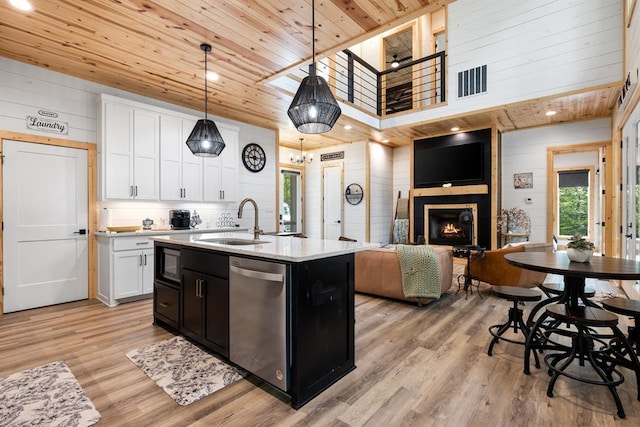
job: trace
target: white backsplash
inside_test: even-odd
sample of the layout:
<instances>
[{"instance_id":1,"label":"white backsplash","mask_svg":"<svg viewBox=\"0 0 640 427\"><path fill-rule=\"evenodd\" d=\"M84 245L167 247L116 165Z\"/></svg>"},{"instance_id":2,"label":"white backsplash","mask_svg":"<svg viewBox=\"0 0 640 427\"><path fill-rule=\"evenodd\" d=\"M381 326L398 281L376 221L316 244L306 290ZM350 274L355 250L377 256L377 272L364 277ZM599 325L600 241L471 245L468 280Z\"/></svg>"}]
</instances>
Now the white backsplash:
<instances>
[{"instance_id":1,"label":"white backsplash","mask_svg":"<svg viewBox=\"0 0 640 427\"><path fill-rule=\"evenodd\" d=\"M142 221L147 218L153 219L154 224L151 228L169 228L169 211L175 209L185 209L190 211L192 216L195 208L203 223L196 227L202 229L229 228L229 224L236 224L240 222L237 217L237 204L205 204L201 203L183 204L176 206L161 204L147 203L138 205L130 202L108 203L103 203L98 206L98 227L102 231L103 227L112 226L142 225ZM247 209L247 214L252 214Z\"/></svg>"}]
</instances>

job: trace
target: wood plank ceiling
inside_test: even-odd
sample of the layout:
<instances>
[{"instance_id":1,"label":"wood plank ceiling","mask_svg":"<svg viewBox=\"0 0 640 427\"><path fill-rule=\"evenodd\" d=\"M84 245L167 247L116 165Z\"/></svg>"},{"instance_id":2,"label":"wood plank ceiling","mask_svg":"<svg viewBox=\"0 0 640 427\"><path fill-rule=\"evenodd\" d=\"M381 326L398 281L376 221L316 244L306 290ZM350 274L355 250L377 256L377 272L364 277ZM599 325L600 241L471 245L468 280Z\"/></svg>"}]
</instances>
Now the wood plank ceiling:
<instances>
[{"instance_id":1,"label":"wood plank ceiling","mask_svg":"<svg viewBox=\"0 0 640 427\"><path fill-rule=\"evenodd\" d=\"M323 135L302 135L293 128L286 113L293 94L280 91L263 82L298 64L302 64L311 57L311 0L282 1L278 0L82 0L33 1L35 10L26 14L10 7L6 1L0 2L0 55L9 58L102 84L201 111L204 105L204 55L199 46L203 41L214 45L208 60L209 69L220 74L220 80L209 85L209 113L255 125L279 130L280 144L298 148L298 138L304 136L306 148L356 141L388 139L390 147L410 144L413 139L445 133L454 125L464 129L490 126L496 122L504 131L551 123L610 116L617 94L617 88L604 88L598 91L552 99L543 99L461 117L451 117L382 132L343 116L331 132ZM316 5L316 49L318 56L335 52L447 5L455 0L317 0ZM550 118L543 115L550 108L560 113ZM345 124L349 124L354 128L345 131Z\"/></svg>"}]
</instances>

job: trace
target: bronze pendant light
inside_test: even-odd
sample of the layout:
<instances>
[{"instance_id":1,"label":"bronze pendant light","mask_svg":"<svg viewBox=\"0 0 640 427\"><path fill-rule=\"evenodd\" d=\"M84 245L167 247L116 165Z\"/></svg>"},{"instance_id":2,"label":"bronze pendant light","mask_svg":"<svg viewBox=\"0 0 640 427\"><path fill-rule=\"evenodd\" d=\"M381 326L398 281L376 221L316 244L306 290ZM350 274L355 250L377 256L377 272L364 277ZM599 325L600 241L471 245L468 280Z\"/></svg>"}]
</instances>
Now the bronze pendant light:
<instances>
[{"instance_id":1,"label":"bronze pendant light","mask_svg":"<svg viewBox=\"0 0 640 427\"><path fill-rule=\"evenodd\" d=\"M195 156L206 157L218 157L225 147L225 143L215 123L207 118L207 109L208 105L207 100L208 93L207 88L207 55L212 49L211 45L204 43L199 46L205 52L205 118L198 120L186 142L187 146Z\"/></svg>"},{"instance_id":2,"label":"bronze pendant light","mask_svg":"<svg viewBox=\"0 0 640 427\"><path fill-rule=\"evenodd\" d=\"M324 133L330 131L341 115L341 110L331 91L325 79L316 75L315 58L315 1L312 1L312 64L309 65L309 75L304 78L299 87L288 110L288 115L299 132L309 134L313 134Z\"/></svg>"}]
</instances>

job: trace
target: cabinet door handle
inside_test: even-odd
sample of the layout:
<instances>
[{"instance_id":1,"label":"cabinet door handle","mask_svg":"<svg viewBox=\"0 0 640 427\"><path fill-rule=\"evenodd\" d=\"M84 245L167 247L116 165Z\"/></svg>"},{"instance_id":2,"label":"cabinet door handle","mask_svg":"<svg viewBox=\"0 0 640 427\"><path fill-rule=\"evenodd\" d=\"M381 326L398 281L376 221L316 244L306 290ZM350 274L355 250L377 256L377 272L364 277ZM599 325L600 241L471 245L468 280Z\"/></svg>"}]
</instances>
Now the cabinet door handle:
<instances>
[{"instance_id":1,"label":"cabinet door handle","mask_svg":"<svg viewBox=\"0 0 640 427\"><path fill-rule=\"evenodd\" d=\"M205 297L204 293L206 282L203 278L200 282L200 297L203 298Z\"/></svg>"},{"instance_id":2,"label":"cabinet door handle","mask_svg":"<svg viewBox=\"0 0 640 427\"><path fill-rule=\"evenodd\" d=\"M142 255L139 255L139 265L143 265L142 262L143 262L143 258Z\"/></svg>"},{"instance_id":3,"label":"cabinet door handle","mask_svg":"<svg viewBox=\"0 0 640 427\"><path fill-rule=\"evenodd\" d=\"M162 302L158 304L163 308L166 308L170 306L171 304L164 302Z\"/></svg>"},{"instance_id":4,"label":"cabinet door handle","mask_svg":"<svg viewBox=\"0 0 640 427\"><path fill-rule=\"evenodd\" d=\"M183 191L183 198L186 198L186 188L184 188Z\"/></svg>"},{"instance_id":5,"label":"cabinet door handle","mask_svg":"<svg viewBox=\"0 0 640 427\"><path fill-rule=\"evenodd\" d=\"M133 186L130 186L129 194L131 198L132 196L133 198Z\"/></svg>"},{"instance_id":6,"label":"cabinet door handle","mask_svg":"<svg viewBox=\"0 0 640 427\"><path fill-rule=\"evenodd\" d=\"M138 194L138 187L136 184L135 189L135 194L134 194L137 198Z\"/></svg>"},{"instance_id":7,"label":"cabinet door handle","mask_svg":"<svg viewBox=\"0 0 640 427\"><path fill-rule=\"evenodd\" d=\"M224 201L225 197L225 192L226 191L222 190L222 198Z\"/></svg>"},{"instance_id":8,"label":"cabinet door handle","mask_svg":"<svg viewBox=\"0 0 640 427\"><path fill-rule=\"evenodd\" d=\"M147 263L147 256L146 254L142 255L144 256L144 264L146 267Z\"/></svg>"}]
</instances>

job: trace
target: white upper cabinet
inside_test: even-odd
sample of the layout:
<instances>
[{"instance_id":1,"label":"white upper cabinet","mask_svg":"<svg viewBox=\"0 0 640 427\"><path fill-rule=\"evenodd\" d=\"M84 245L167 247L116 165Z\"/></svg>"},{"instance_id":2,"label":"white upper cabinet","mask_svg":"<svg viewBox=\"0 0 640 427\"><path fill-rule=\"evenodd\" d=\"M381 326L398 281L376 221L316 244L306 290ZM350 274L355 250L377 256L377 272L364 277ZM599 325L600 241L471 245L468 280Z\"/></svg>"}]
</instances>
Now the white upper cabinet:
<instances>
[{"instance_id":1,"label":"white upper cabinet","mask_svg":"<svg viewBox=\"0 0 640 427\"><path fill-rule=\"evenodd\" d=\"M225 143L225 147L219 157L215 158L204 158L203 189L203 198L205 202L233 202L237 201L237 186L238 138L239 130L234 127L228 126L224 124L217 124L219 130Z\"/></svg>"},{"instance_id":2,"label":"white upper cabinet","mask_svg":"<svg viewBox=\"0 0 640 427\"><path fill-rule=\"evenodd\" d=\"M226 146L218 158L205 158L194 156L186 145L186 141L197 121L197 117L103 94L100 99L101 112L100 117L101 141L99 152L101 159L100 186L102 199L126 199L203 202L237 202L237 176L239 128L223 123L217 124Z\"/></svg>"},{"instance_id":3,"label":"white upper cabinet","mask_svg":"<svg viewBox=\"0 0 640 427\"><path fill-rule=\"evenodd\" d=\"M126 104L109 101L103 99L102 104L102 163L104 175L102 179L103 197L107 199L125 199L158 200L158 158L159 136L159 113L138 108Z\"/></svg>"},{"instance_id":4,"label":"white upper cabinet","mask_svg":"<svg viewBox=\"0 0 640 427\"><path fill-rule=\"evenodd\" d=\"M163 114L160 119L160 199L167 201L202 201L202 169L203 165L202 158L193 155L186 145L186 141L197 120L172 116Z\"/></svg>"}]
</instances>

